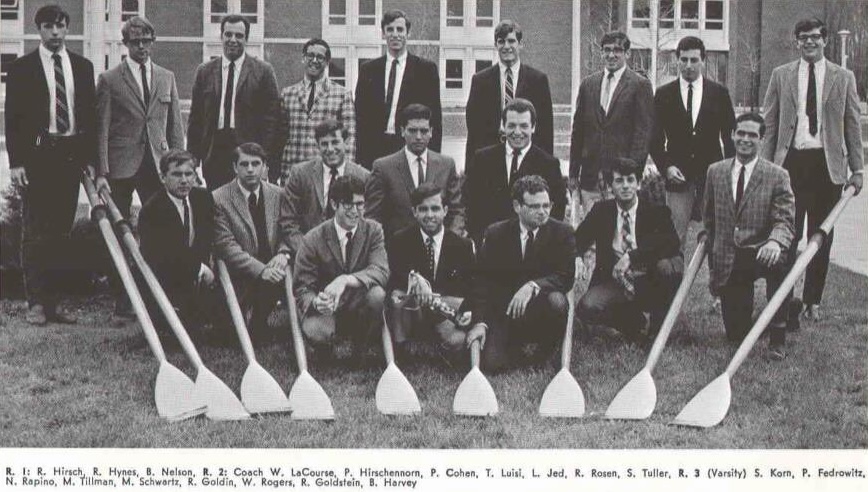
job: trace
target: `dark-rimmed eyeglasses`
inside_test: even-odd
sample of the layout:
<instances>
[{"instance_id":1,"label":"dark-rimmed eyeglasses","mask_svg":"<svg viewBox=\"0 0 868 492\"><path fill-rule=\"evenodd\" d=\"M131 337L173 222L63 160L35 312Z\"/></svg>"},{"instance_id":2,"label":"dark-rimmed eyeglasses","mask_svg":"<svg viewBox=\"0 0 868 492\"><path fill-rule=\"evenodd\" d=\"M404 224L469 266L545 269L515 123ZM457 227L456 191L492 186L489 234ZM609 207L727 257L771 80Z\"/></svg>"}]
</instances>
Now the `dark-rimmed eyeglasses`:
<instances>
[{"instance_id":1,"label":"dark-rimmed eyeglasses","mask_svg":"<svg viewBox=\"0 0 868 492\"><path fill-rule=\"evenodd\" d=\"M324 55L311 53L306 53L305 55L304 53L304 58L309 61L316 61L321 63L326 61L327 59Z\"/></svg>"},{"instance_id":2,"label":"dark-rimmed eyeglasses","mask_svg":"<svg viewBox=\"0 0 868 492\"><path fill-rule=\"evenodd\" d=\"M805 42L809 40L814 41L812 42L817 42L824 38L822 34L814 33L816 34L800 34L796 37L799 42Z\"/></svg>"},{"instance_id":3,"label":"dark-rimmed eyeglasses","mask_svg":"<svg viewBox=\"0 0 868 492\"><path fill-rule=\"evenodd\" d=\"M340 203L340 206L346 210L350 210L354 208L358 210L363 210L365 206L365 202L363 201L359 201L361 202L344 202Z\"/></svg>"}]
</instances>

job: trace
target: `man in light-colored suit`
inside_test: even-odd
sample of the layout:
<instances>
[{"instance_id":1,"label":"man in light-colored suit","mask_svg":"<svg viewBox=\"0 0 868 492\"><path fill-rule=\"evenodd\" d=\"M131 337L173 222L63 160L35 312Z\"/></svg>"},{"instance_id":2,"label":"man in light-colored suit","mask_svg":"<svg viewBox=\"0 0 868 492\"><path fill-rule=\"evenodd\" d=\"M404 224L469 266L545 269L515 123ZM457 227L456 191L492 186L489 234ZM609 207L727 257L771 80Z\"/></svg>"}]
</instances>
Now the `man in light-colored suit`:
<instances>
[{"instance_id":1,"label":"man in light-colored suit","mask_svg":"<svg viewBox=\"0 0 868 492\"><path fill-rule=\"evenodd\" d=\"M764 103L767 132L762 156L789 171L796 202L795 217L795 238L793 252L803 234L805 215L808 222L807 235L813 234L837 202L845 182L853 185L858 193L862 188L864 163L860 121L860 109L854 73L824 58L827 32L826 27L819 19L806 19L797 23L794 30L795 39L801 55L801 59L778 67L772 72ZM805 316L819 320L819 306L824 288L833 236L831 232L806 271L803 300L806 305Z\"/></svg>"},{"instance_id":2,"label":"man in light-colored suit","mask_svg":"<svg viewBox=\"0 0 868 492\"><path fill-rule=\"evenodd\" d=\"M709 168L705 185L703 219L709 245L710 285L712 294L720 295L723 319L728 339L740 343L752 326L754 281L763 276L766 280L766 293L769 300L778 289L792 262L789 250L793 237L794 198L788 173L771 162L759 157L759 149L765 128L762 117L754 112L738 116L733 136L737 157L717 162ZM786 356L784 346L789 314L788 304L786 300L775 314L770 326L769 359L780 360Z\"/></svg>"},{"instance_id":3,"label":"man in light-colored suit","mask_svg":"<svg viewBox=\"0 0 868 492\"><path fill-rule=\"evenodd\" d=\"M410 193L422 183L433 183L442 189L443 204L448 207L447 228L451 223L451 219L461 212L461 192L454 161L453 159L429 149L428 144L432 137L431 110L426 106L419 104L410 104L401 110L398 120L398 125L405 142L404 148L395 153L378 159L374 162L372 174L366 185L366 217L382 223L386 237L391 237L394 233L416 222L413 214Z\"/></svg>"}]
</instances>

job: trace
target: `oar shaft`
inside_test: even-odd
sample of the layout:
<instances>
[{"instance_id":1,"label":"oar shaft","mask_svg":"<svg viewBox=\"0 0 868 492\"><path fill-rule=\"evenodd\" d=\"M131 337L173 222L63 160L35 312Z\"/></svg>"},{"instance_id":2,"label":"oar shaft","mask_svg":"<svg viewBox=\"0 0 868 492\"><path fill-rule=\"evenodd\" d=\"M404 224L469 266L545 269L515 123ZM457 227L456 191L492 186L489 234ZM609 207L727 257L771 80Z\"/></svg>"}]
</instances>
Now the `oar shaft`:
<instances>
[{"instance_id":1,"label":"oar shaft","mask_svg":"<svg viewBox=\"0 0 868 492\"><path fill-rule=\"evenodd\" d=\"M471 343L470 351L471 359L471 368L478 368L480 363L480 349L479 340L477 339Z\"/></svg>"},{"instance_id":2,"label":"oar shaft","mask_svg":"<svg viewBox=\"0 0 868 492\"><path fill-rule=\"evenodd\" d=\"M293 289L293 283L291 267L287 264L285 279L285 287L290 318L290 322L294 348L296 356L299 372L307 372L307 362L303 337L301 331L301 327L298 319L296 301Z\"/></svg>"},{"instance_id":3,"label":"oar shaft","mask_svg":"<svg viewBox=\"0 0 868 492\"><path fill-rule=\"evenodd\" d=\"M388 366L394 362L394 351L390 332L386 317L385 310L382 315L383 322L382 327L382 341L384 352L384 356Z\"/></svg>"},{"instance_id":4,"label":"oar shaft","mask_svg":"<svg viewBox=\"0 0 868 492\"><path fill-rule=\"evenodd\" d=\"M568 307L567 319L564 336L562 344L561 364L563 368L569 369L571 358L575 306L574 305L574 294L578 283L574 281L572 289L567 293Z\"/></svg>"},{"instance_id":5,"label":"oar shaft","mask_svg":"<svg viewBox=\"0 0 868 492\"><path fill-rule=\"evenodd\" d=\"M256 361L254 350L244 319L231 278L231 277L225 264L221 259L216 260L220 283L226 297L231 317L241 344L242 349L250 364Z\"/></svg>"}]
</instances>

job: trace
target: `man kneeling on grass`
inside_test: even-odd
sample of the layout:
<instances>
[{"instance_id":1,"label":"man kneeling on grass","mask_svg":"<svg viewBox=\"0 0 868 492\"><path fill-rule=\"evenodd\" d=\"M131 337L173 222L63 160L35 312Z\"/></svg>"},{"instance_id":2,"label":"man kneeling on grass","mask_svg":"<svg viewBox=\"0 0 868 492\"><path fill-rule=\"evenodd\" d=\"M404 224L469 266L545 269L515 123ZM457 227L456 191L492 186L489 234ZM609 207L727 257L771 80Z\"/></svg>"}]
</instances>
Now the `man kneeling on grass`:
<instances>
[{"instance_id":1,"label":"man kneeling on grass","mask_svg":"<svg viewBox=\"0 0 868 492\"><path fill-rule=\"evenodd\" d=\"M294 285L303 333L319 355L328 355L335 335L348 335L359 351L361 343L382 328L382 313L389 270L382 227L376 222L362 217L365 205L364 184L357 176L345 175L336 179L329 192L329 201L335 214L333 219L325 221L305 234L296 257Z\"/></svg>"}]
</instances>

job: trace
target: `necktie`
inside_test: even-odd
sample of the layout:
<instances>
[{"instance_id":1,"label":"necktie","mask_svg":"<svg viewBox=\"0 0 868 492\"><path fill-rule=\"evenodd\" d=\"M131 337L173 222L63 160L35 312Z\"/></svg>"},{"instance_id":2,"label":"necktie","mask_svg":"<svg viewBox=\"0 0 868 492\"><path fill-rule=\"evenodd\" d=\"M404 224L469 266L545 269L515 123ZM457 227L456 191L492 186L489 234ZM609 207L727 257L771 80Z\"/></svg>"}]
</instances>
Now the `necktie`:
<instances>
[{"instance_id":1,"label":"necktie","mask_svg":"<svg viewBox=\"0 0 868 492\"><path fill-rule=\"evenodd\" d=\"M396 80L396 75L398 63L397 57L392 62L388 80L388 85L386 97L386 116L387 124L388 126L388 121L391 114L391 110L394 97L394 93Z\"/></svg>"},{"instance_id":2,"label":"necktie","mask_svg":"<svg viewBox=\"0 0 868 492\"><path fill-rule=\"evenodd\" d=\"M416 162L417 164L417 170L418 182L417 187L422 185L425 181L425 173L421 156L417 156Z\"/></svg>"},{"instance_id":3,"label":"necktie","mask_svg":"<svg viewBox=\"0 0 868 492\"><path fill-rule=\"evenodd\" d=\"M604 113L607 113L608 109L609 99L611 89L611 85L614 75L614 71L609 71L606 80L604 90L601 96L601 103L600 103Z\"/></svg>"},{"instance_id":4,"label":"necktie","mask_svg":"<svg viewBox=\"0 0 868 492\"><path fill-rule=\"evenodd\" d=\"M427 262L428 272L427 270L428 277L433 283L435 276L435 242L433 237L428 236L426 240L426 250Z\"/></svg>"},{"instance_id":5,"label":"necktie","mask_svg":"<svg viewBox=\"0 0 868 492\"><path fill-rule=\"evenodd\" d=\"M269 260L270 250L267 237L267 233L264 214L264 209L259 207L259 202L255 193L250 193L248 199L248 206L254 225L257 243L257 258L263 261Z\"/></svg>"},{"instance_id":6,"label":"necktie","mask_svg":"<svg viewBox=\"0 0 868 492\"><path fill-rule=\"evenodd\" d=\"M746 166L742 164L736 186L736 194L735 203L736 209L738 209L744 193L745 179L745 172Z\"/></svg>"},{"instance_id":7,"label":"necktie","mask_svg":"<svg viewBox=\"0 0 868 492\"><path fill-rule=\"evenodd\" d=\"M187 198L183 199L183 223L184 233L187 240L187 247L192 246L193 242L191 223L190 216L190 211Z\"/></svg>"},{"instance_id":8,"label":"necktie","mask_svg":"<svg viewBox=\"0 0 868 492\"><path fill-rule=\"evenodd\" d=\"M506 76L505 81L505 85L504 106L513 100L514 96L514 84L511 67L507 67L505 72Z\"/></svg>"},{"instance_id":9,"label":"necktie","mask_svg":"<svg viewBox=\"0 0 868 492\"><path fill-rule=\"evenodd\" d=\"M234 94L234 78L235 66L233 60L229 65L223 109L224 116L223 129L227 129L231 128L231 118Z\"/></svg>"},{"instance_id":10,"label":"necktie","mask_svg":"<svg viewBox=\"0 0 868 492\"><path fill-rule=\"evenodd\" d=\"M623 254L628 253L634 249L633 244L632 230L629 211L625 210L621 210L622 222L621 234Z\"/></svg>"},{"instance_id":11,"label":"necktie","mask_svg":"<svg viewBox=\"0 0 868 492\"><path fill-rule=\"evenodd\" d=\"M815 136L817 132L817 108L816 85L815 73L814 71L815 65L812 61L808 66L808 82L807 89L806 112L809 123L809 131L812 136Z\"/></svg>"},{"instance_id":12,"label":"necktie","mask_svg":"<svg viewBox=\"0 0 868 492\"><path fill-rule=\"evenodd\" d=\"M351 231L347 231L345 235L346 236L346 240L344 248L344 254L345 268L348 272L349 268L350 254L352 237L353 235Z\"/></svg>"},{"instance_id":13,"label":"necktie","mask_svg":"<svg viewBox=\"0 0 868 492\"><path fill-rule=\"evenodd\" d=\"M335 212L329 199L329 193L333 186L338 175L338 172L336 168L329 168L330 176L329 183L326 191L326 213L328 219L333 218Z\"/></svg>"},{"instance_id":14,"label":"necktie","mask_svg":"<svg viewBox=\"0 0 868 492\"><path fill-rule=\"evenodd\" d=\"M524 251L523 260L526 261L530 258L531 254L532 247L534 242L534 232L529 230L526 238Z\"/></svg>"},{"instance_id":15,"label":"necktie","mask_svg":"<svg viewBox=\"0 0 868 492\"><path fill-rule=\"evenodd\" d=\"M691 123L691 128L693 128L695 124L693 120L693 88L692 83L688 83L687 102L687 109L688 117Z\"/></svg>"},{"instance_id":16,"label":"necktie","mask_svg":"<svg viewBox=\"0 0 868 492\"><path fill-rule=\"evenodd\" d=\"M55 79L55 98L56 122L57 132L61 134L66 134L70 129L70 124L69 113L63 68L61 61L61 57L55 53L52 57L54 63Z\"/></svg>"},{"instance_id":17,"label":"necktie","mask_svg":"<svg viewBox=\"0 0 868 492\"><path fill-rule=\"evenodd\" d=\"M519 156L520 152L519 149L513 149L513 153L508 181L510 185L517 179L516 176L518 172L519 162Z\"/></svg>"},{"instance_id":18,"label":"necktie","mask_svg":"<svg viewBox=\"0 0 868 492\"><path fill-rule=\"evenodd\" d=\"M150 100L150 91L147 76L146 66L145 63L140 63L140 68L142 84L143 97L143 101L146 108L149 106Z\"/></svg>"},{"instance_id":19,"label":"necktie","mask_svg":"<svg viewBox=\"0 0 868 492\"><path fill-rule=\"evenodd\" d=\"M315 93L315 83L311 82L310 86L311 85L309 94L307 102L307 112L310 113L312 109L314 103Z\"/></svg>"}]
</instances>

